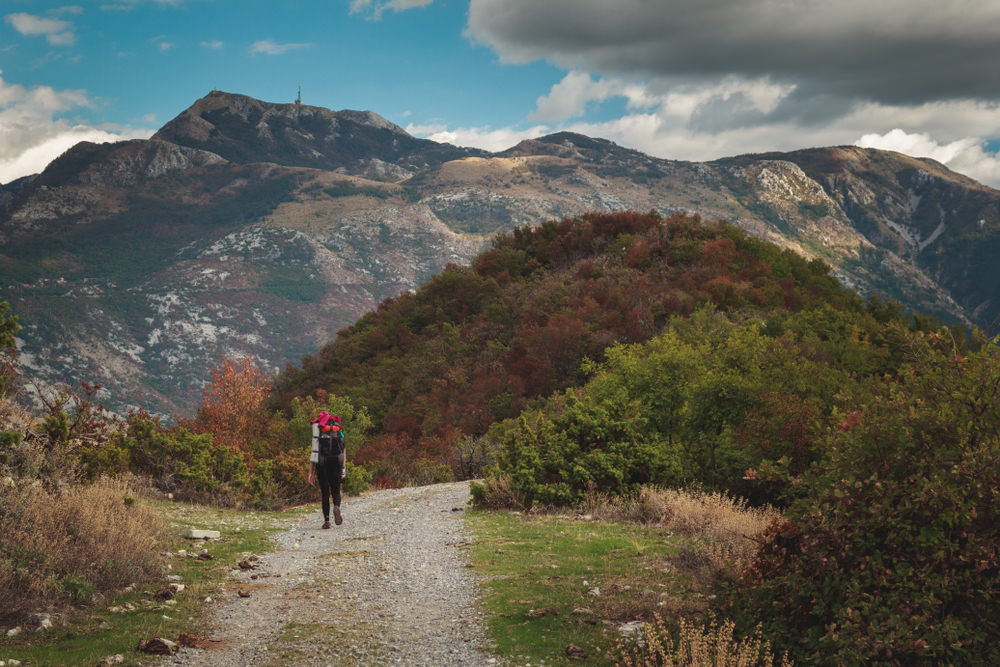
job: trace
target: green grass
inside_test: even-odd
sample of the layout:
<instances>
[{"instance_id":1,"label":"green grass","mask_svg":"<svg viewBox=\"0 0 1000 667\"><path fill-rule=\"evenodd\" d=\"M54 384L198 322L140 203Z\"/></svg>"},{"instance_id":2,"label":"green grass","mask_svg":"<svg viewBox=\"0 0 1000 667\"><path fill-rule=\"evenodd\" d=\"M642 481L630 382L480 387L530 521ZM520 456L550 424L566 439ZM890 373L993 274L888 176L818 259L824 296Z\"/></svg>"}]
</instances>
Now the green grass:
<instances>
[{"instance_id":1,"label":"green grass","mask_svg":"<svg viewBox=\"0 0 1000 667\"><path fill-rule=\"evenodd\" d=\"M587 652L589 664L613 664L619 625L631 620L650 620L655 613L672 613L697 603L702 585L676 564L684 555L687 542L660 529L622 523L579 521L564 517L542 516L529 517L505 513L470 512L465 521L475 537L469 553L470 564L483 582L485 608L489 617L488 630L501 656L515 663L578 664L564 654L567 646L572 643ZM597 587L601 595L589 593Z\"/></svg>"},{"instance_id":2,"label":"green grass","mask_svg":"<svg viewBox=\"0 0 1000 667\"><path fill-rule=\"evenodd\" d=\"M227 510L164 502L151 503L168 526L166 543L160 549L175 555L163 557L166 574L179 575L186 588L178 594L172 603L155 601L155 593L168 582L143 585L134 590L83 608L63 623L44 633L36 633L27 626L17 638L0 637L0 660L16 659L31 665L92 665L109 655L124 654L126 665L149 664L156 656L148 656L135 651L139 639L162 637L175 641L183 631L203 636L202 621L214 605L202 601L207 597L218 599L235 593L226 582L229 571L246 555L264 553L274 548L267 538L300 510L288 512L254 512ZM182 538L179 533L186 527L220 530L221 538L207 542ZM196 554L204 549L215 558L208 560L176 555L181 550ZM134 611L115 612L110 609L129 604L135 607Z\"/></svg>"}]
</instances>

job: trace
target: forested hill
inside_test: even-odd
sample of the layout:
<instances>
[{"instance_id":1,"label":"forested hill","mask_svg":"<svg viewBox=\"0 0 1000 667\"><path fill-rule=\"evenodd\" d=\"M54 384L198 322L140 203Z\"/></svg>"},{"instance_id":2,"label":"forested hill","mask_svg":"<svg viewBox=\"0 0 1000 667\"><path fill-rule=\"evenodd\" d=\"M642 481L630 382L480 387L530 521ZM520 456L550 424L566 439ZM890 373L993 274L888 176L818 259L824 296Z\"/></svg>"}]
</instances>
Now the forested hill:
<instances>
[{"instance_id":1,"label":"forested hill","mask_svg":"<svg viewBox=\"0 0 1000 667\"><path fill-rule=\"evenodd\" d=\"M318 352L304 359L301 368L288 367L276 380L273 401L287 408L293 398L332 392L368 409L378 429L356 458L388 481L411 482L434 467L448 466L458 475L474 472L476 440L496 422L517 416L536 399L588 381L587 359L598 361L611 344L645 342L700 310L717 309L731 322L762 322L766 332L809 359L823 359L854 374L872 374L898 364L898 353L887 348L885 324L891 320L921 327L931 322L903 316L897 306L879 301L865 302L838 284L822 261L806 261L797 254L752 237L733 226L679 214L669 217L617 212L556 221L497 237L491 249L477 256L470 267L450 267L416 291L386 300Z\"/></svg>"}]
</instances>

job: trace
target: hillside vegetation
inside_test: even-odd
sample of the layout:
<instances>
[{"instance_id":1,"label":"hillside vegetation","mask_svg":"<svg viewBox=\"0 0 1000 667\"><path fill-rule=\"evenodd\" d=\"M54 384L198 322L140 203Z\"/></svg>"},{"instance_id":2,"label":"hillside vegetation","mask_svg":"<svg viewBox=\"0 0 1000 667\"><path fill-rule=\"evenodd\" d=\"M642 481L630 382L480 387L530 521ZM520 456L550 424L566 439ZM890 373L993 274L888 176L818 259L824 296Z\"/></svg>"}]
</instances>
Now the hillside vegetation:
<instances>
[{"instance_id":1,"label":"hillside vegetation","mask_svg":"<svg viewBox=\"0 0 1000 667\"><path fill-rule=\"evenodd\" d=\"M777 652L810 664L924 664L996 658L1000 627L995 595L1000 578L997 460L1000 455L997 344L876 300L865 302L838 285L821 262L808 262L723 224L704 224L694 217L617 214L554 222L501 237L468 268L451 267L417 292L386 301L297 369L289 369L276 381L275 406L292 405L303 396L332 390L367 410L377 427L355 456L384 484L422 482L454 476L486 475L473 494L482 506L508 508L581 504L593 492L632 498L645 486L698 486L788 508L785 515L760 537L761 550L745 570L717 569L719 608L746 637L759 629Z\"/></svg>"},{"instance_id":2,"label":"hillside vegetation","mask_svg":"<svg viewBox=\"0 0 1000 667\"><path fill-rule=\"evenodd\" d=\"M222 359L196 416L168 428L141 411L124 421L109 420L86 398L54 400L43 419L4 422L5 467L19 490L45 475L76 480L139 475L175 497L239 506L278 506L305 498L309 420L321 408L344 417L349 459L348 490L481 477L472 494L481 508L528 510L592 506L599 497L631 520L671 527L669 489L694 490L687 497L721 498L738 506L774 506L781 515L762 532L734 536L753 544L732 558L734 537L701 533L691 538L711 559L715 590L693 616L678 611L657 625L657 632L688 634L706 611L739 637L759 637L778 655L808 664L962 664L1000 661L1000 502L1000 371L997 342L878 300L863 300L837 283L825 265L756 239L725 223L703 223L696 215L590 214L503 234L468 267L451 266L419 289L385 301L312 356L270 381L252 359ZM17 578L21 561L34 545L26 541L0 553L0 564ZM58 496L59 484L38 483ZM4 489L4 502L21 497Z\"/></svg>"},{"instance_id":3,"label":"hillside vegetation","mask_svg":"<svg viewBox=\"0 0 1000 667\"><path fill-rule=\"evenodd\" d=\"M276 380L273 406L288 411L291 401L320 391L335 393L366 409L378 427L356 455L385 483L421 481L428 473L478 476L489 452L515 425L493 426L521 415L529 419L546 400L572 404L582 387L604 367L617 374L639 365L647 377L632 377L632 391L590 388L604 413L579 417L597 429L621 426L682 448L704 447L707 458L692 450L689 463L659 481L694 481L733 486L746 468L794 454L794 470L803 470L815 453L777 451L769 431L784 426L787 438L807 439L808 424L785 422L830 416L834 395L856 379L897 369L904 356L902 340L890 332L890 322L908 330L934 327L932 319L905 316L896 305L862 299L840 287L825 265L758 240L729 225L681 215L669 217L623 213L567 219L501 236L468 267L452 266L415 292L388 299L297 368L288 367ZM638 409L643 394L656 389L674 392ZM734 457L724 449L752 450L759 443L756 457ZM627 347L661 337L647 348Z\"/></svg>"}]
</instances>

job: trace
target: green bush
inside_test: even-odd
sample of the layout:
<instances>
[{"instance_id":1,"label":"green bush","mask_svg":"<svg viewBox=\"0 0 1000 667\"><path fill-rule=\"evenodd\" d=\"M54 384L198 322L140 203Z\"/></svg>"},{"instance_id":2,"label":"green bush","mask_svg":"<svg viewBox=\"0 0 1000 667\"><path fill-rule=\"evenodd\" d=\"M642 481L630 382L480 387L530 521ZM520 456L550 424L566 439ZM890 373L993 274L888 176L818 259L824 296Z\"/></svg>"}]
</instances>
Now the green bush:
<instances>
[{"instance_id":1,"label":"green bush","mask_svg":"<svg viewBox=\"0 0 1000 667\"><path fill-rule=\"evenodd\" d=\"M357 496L369 489L373 478L373 473L363 466L356 465L349 460L346 464L346 475L342 483L342 490L344 494L351 496Z\"/></svg>"},{"instance_id":2,"label":"green bush","mask_svg":"<svg viewBox=\"0 0 1000 667\"><path fill-rule=\"evenodd\" d=\"M181 427L165 429L155 420L143 415L134 415L129 420L126 433L117 435L104 448L81 451L81 458L91 476L101 472L115 472L124 462L134 472L150 477L157 487L191 500L206 500L214 498L232 503L239 499L241 491L249 490L252 498L255 489L251 486L246 463L240 453L225 447L214 446L211 434L194 434Z\"/></svg>"},{"instance_id":3,"label":"green bush","mask_svg":"<svg viewBox=\"0 0 1000 667\"><path fill-rule=\"evenodd\" d=\"M757 560L730 599L731 612L748 628L760 623L778 651L788 650L802 664L1000 664L1000 569L997 564L1000 549L1000 352L995 343L964 355L943 343L945 336L929 334L910 337L916 360L902 369L897 379L874 381L843 401L837 425L829 430L822 443L828 454L807 481L807 495L788 508L787 520L770 528Z\"/></svg>"},{"instance_id":4,"label":"green bush","mask_svg":"<svg viewBox=\"0 0 1000 667\"><path fill-rule=\"evenodd\" d=\"M661 454L662 448L644 436L646 421L637 416L637 403L618 401L597 402L582 398L570 391L554 398L546 411L523 417L496 430L500 446L497 473L509 477L511 489L522 505L528 508L536 503L548 505L572 504L581 500L590 489L596 488L605 493L619 495L635 491L643 484L669 481L673 472Z\"/></svg>"}]
</instances>

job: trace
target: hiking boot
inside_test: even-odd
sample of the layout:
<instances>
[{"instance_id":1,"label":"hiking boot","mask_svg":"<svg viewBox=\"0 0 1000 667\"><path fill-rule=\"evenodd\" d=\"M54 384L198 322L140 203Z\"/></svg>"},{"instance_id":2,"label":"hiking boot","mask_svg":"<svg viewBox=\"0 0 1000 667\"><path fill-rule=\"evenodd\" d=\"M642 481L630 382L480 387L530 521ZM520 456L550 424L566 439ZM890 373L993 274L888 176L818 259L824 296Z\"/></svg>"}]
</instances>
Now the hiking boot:
<instances>
[{"instance_id":1,"label":"hiking boot","mask_svg":"<svg viewBox=\"0 0 1000 667\"><path fill-rule=\"evenodd\" d=\"M329 529L331 528L331 524L329 520L325 520L322 526L323 529Z\"/></svg>"},{"instance_id":2,"label":"hiking boot","mask_svg":"<svg viewBox=\"0 0 1000 667\"><path fill-rule=\"evenodd\" d=\"M341 512L339 507L334 506L334 519L337 526L341 525L343 520Z\"/></svg>"}]
</instances>

